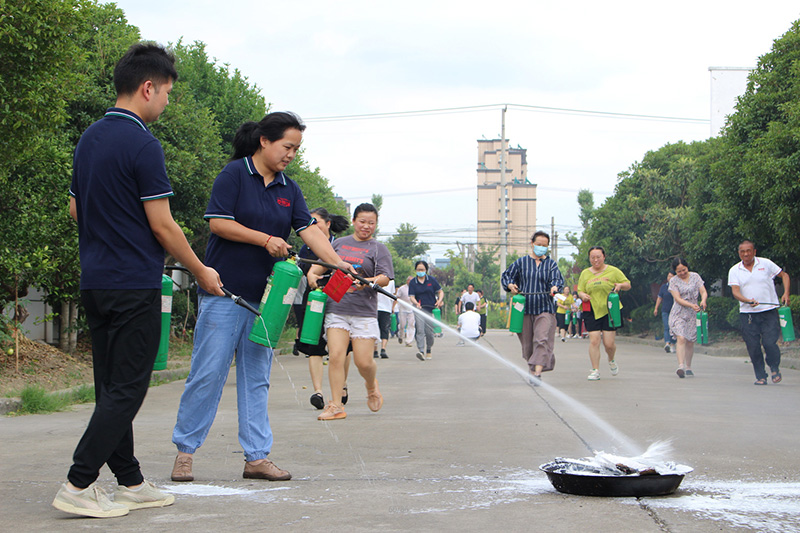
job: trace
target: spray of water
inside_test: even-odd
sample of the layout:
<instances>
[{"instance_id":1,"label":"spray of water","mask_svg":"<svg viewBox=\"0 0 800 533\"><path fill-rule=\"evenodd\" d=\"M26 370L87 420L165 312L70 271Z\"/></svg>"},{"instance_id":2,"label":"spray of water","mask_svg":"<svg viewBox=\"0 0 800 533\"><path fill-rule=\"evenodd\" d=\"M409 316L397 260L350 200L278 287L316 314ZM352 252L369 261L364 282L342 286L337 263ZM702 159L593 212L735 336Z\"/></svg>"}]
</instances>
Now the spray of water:
<instances>
[{"instance_id":1,"label":"spray of water","mask_svg":"<svg viewBox=\"0 0 800 533\"><path fill-rule=\"evenodd\" d=\"M537 385L571 407L588 421L604 433L626 453L632 455L637 456L643 453L641 447L621 432L602 419L588 407L555 387L540 380L531 375L529 371L518 366L508 361L499 354L472 340L462 335L458 331L432 316L401 300L397 300L398 304L419 316L431 321L468 343L490 357L518 374L529 383ZM578 435L591 451L599 448L592 446ZM554 410L557 416L564 418Z\"/></svg>"}]
</instances>

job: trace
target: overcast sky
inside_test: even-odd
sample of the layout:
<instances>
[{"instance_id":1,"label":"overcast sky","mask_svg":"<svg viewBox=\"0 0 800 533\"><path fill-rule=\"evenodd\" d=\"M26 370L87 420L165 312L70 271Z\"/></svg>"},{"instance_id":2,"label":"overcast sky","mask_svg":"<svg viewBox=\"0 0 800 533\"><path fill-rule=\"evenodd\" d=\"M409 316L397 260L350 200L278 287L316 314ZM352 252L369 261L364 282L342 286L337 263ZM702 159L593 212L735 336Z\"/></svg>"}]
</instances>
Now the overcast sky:
<instances>
[{"instance_id":1,"label":"overcast sky","mask_svg":"<svg viewBox=\"0 0 800 533\"><path fill-rule=\"evenodd\" d=\"M475 242L477 139L500 138L502 104L513 104L506 114L506 135L512 145L528 149L528 179L538 185L537 224L548 231L553 216L558 234L579 230L577 190L591 188L598 206L614 189L618 174L666 143L707 139L710 135L710 66L751 67L800 16L798 0L710 2L678 0L671 2L614 1L528 2L410 1L401 2L192 0L124 0L116 2L146 38L163 43L204 41L209 56L238 69L260 88L273 110L296 111L308 124L303 143L306 160L329 180L335 192L355 205L378 193L385 197L379 226L385 235L404 222L415 224L436 258L459 242ZM386 118L319 120L325 118L454 108L472 109ZM536 107L690 119L695 121L645 119L540 110Z\"/></svg>"}]
</instances>

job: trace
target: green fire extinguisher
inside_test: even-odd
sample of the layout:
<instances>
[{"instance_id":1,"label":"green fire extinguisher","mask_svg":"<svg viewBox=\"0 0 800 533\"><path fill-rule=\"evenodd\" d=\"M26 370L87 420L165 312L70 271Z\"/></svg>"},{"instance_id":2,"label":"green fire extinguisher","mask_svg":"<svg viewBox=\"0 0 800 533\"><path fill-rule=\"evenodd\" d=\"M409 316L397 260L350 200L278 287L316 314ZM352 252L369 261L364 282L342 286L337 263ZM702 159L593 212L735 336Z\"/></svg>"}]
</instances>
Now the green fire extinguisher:
<instances>
[{"instance_id":1,"label":"green fire extinguisher","mask_svg":"<svg viewBox=\"0 0 800 533\"><path fill-rule=\"evenodd\" d=\"M525 296L518 294L513 296L511 300L510 323L509 331L515 333L522 333L524 317L525 301Z\"/></svg>"},{"instance_id":2,"label":"green fire extinguisher","mask_svg":"<svg viewBox=\"0 0 800 533\"><path fill-rule=\"evenodd\" d=\"M609 327L618 328L622 326L621 317L621 311L619 294L615 292L611 292L608 296L607 303L609 312L608 313Z\"/></svg>"},{"instance_id":3,"label":"green fire extinguisher","mask_svg":"<svg viewBox=\"0 0 800 533\"><path fill-rule=\"evenodd\" d=\"M708 312L702 310L696 314L697 338L697 342L704 345L708 344L709 340L708 335Z\"/></svg>"},{"instance_id":4,"label":"green fire extinguisher","mask_svg":"<svg viewBox=\"0 0 800 533\"><path fill-rule=\"evenodd\" d=\"M161 315L162 319L161 326L161 333L158 351L153 370L163 370L167 368L168 353L169 347L169 340L171 329L171 317L173 293L173 281L171 277L166 275L162 275L162 284Z\"/></svg>"},{"instance_id":5,"label":"green fire extinguisher","mask_svg":"<svg viewBox=\"0 0 800 533\"><path fill-rule=\"evenodd\" d=\"M441 321L441 311L439 308L435 308L431 311L433 316L436 321ZM434 323L434 334L438 334L442 333L442 329L440 325L437 324L439 323Z\"/></svg>"},{"instance_id":6,"label":"green fire extinguisher","mask_svg":"<svg viewBox=\"0 0 800 533\"><path fill-rule=\"evenodd\" d=\"M778 309L779 321L784 342L795 341L795 336L792 317L791 314L791 308L787 306L782 306Z\"/></svg>"},{"instance_id":7,"label":"green fire extinguisher","mask_svg":"<svg viewBox=\"0 0 800 533\"><path fill-rule=\"evenodd\" d=\"M301 331L300 342L312 345L318 345L324 319L325 307L328 297L320 288L309 292Z\"/></svg>"},{"instance_id":8,"label":"green fire extinguisher","mask_svg":"<svg viewBox=\"0 0 800 533\"><path fill-rule=\"evenodd\" d=\"M287 319L303 273L296 265L295 260L290 259L276 263L270 276L259 306L260 317L256 317L248 339L254 342L271 348L276 346Z\"/></svg>"}]
</instances>

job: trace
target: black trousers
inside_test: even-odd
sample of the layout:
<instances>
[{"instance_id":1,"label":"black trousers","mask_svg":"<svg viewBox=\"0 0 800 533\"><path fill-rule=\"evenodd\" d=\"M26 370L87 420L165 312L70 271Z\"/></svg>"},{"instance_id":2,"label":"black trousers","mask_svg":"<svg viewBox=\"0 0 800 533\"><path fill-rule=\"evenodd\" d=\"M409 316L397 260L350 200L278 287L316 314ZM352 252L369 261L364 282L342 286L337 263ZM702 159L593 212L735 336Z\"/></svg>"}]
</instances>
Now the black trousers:
<instances>
[{"instance_id":1,"label":"black trousers","mask_svg":"<svg viewBox=\"0 0 800 533\"><path fill-rule=\"evenodd\" d=\"M139 463L134 455L133 421L145 398L158 349L161 326L161 291L157 289L145 290L83 290L81 296L92 338L93 364L96 403L94 412L73 456L73 464L68 473L68 480L78 488L85 488L96 480L103 465L107 463L120 485L131 486L143 482Z\"/></svg>"}]
</instances>

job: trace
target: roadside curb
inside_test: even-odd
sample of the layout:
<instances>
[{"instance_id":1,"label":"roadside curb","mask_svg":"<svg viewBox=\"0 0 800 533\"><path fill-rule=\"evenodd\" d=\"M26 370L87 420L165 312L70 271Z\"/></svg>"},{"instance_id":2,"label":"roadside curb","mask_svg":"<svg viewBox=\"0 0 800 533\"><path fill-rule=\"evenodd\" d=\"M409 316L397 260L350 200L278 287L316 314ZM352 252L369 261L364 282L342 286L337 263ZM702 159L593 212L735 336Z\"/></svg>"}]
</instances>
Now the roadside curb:
<instances>
[{"instance_id":1,"label":"roadside curb","mask_svg":"<svg viewBox=\"0 0 800 533\"><path fill-rule=\"evenodd\" d=\"M181 379L185 379L185 375L189 372L190 366L181 366L183 367L172 368L153 372L151 376L151 386L155 385L163 384ZM6 415L19 409L23 403L20 397L12 397L10 398L0 398L0 416ZM70 388L52 392L53 394L60 393L66 393L87 384L85 384Z\"/></svg>"}]
</instances>

